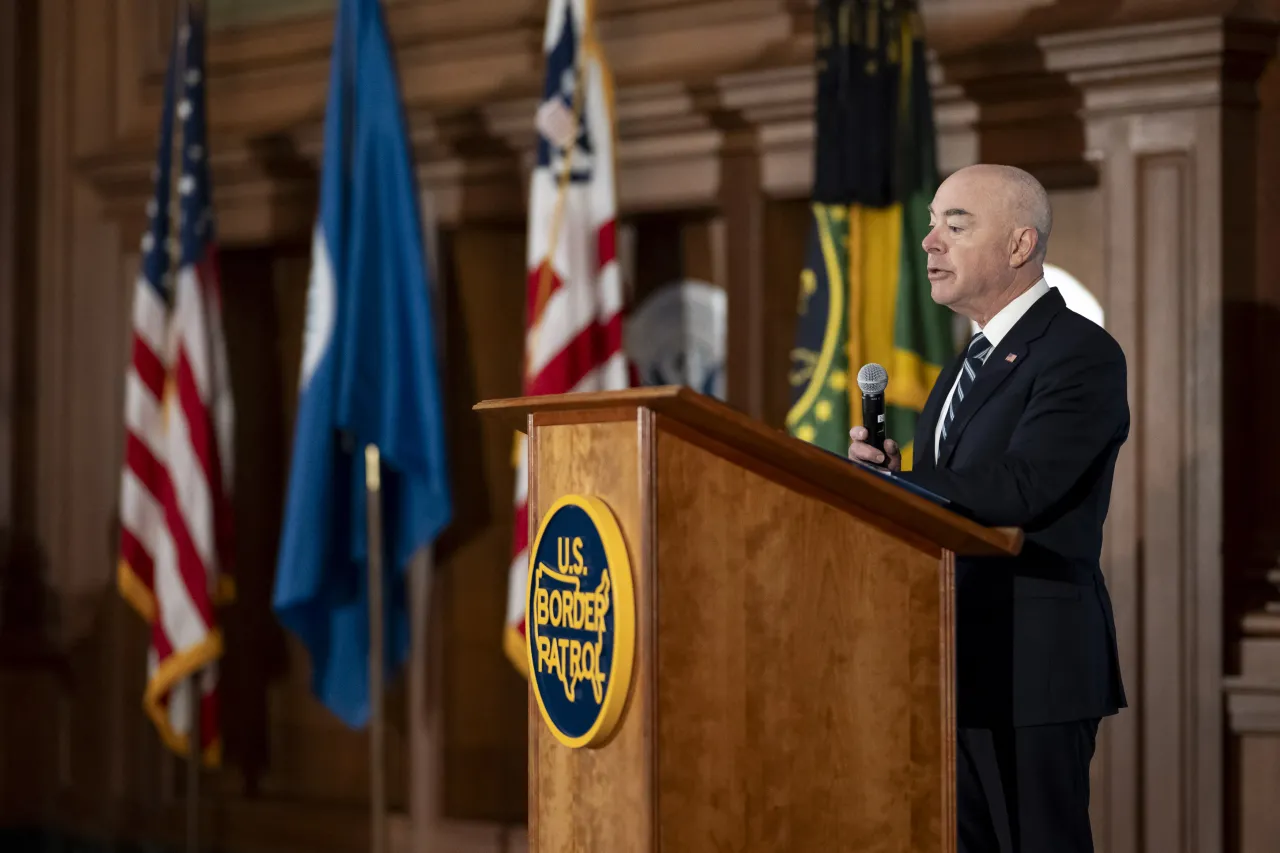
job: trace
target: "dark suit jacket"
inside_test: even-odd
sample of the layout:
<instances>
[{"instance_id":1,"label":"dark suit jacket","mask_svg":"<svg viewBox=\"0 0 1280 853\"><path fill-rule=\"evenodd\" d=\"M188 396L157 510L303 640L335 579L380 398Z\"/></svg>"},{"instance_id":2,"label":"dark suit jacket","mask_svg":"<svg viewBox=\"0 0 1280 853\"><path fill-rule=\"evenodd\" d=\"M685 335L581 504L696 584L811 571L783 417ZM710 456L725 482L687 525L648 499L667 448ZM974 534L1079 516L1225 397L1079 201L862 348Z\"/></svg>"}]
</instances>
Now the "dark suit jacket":
<instances>
[{"instance_id":1,"label":"dark suit jacket","mask_svg":"<svg viewBox=\"0 0 1280 853\"><path fill-rule=\"evenodd\" d=\"M942 372L930 395L915 432L913 469L902 477L952 500L961 510L985 525L1022 527L1026 535L1023 551L1014 558L956 558L957 717L959 726L1035 725L1111 715L1127 705L1118 663L1112 607L1100 568L1103 522L1107 514L1116 457L1129 432L1125 357L1118 343L1100 327L1067 308L1058 290L1052 289L1033 304L988 357L957 414L934 464L934 428L962 362L963 353Z\"/></svg>"}]
</instances>

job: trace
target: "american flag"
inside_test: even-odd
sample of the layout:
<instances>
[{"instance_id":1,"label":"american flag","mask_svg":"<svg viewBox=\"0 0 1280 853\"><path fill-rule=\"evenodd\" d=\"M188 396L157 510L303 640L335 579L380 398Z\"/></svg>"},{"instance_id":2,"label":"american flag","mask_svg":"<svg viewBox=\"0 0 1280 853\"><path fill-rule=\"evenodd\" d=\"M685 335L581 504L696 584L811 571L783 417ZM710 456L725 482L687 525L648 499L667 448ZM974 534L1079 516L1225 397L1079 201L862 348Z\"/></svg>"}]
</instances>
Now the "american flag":
<instances>
[{"instance_id":1,"label":"american flag","mask_svg":"<svg viewBox=\"0 0 1280 853\"><path fill-rule=\"evenodd\" d=\"M120 494L121 528L118 580L120 593L149 624L151 631L143 705L165 743L177 753L187 755L192 713L192 677L200 674L200 749L205 764L216 765L222 755L218 721L218 662L224 647L214 608L230 595L232 444L233 411L223 337L206 142L203 20L191 9L177 32L168 72L148 228L141 243L141 269L134 288L132 354L125 381L126 444ZM180 163L175 196L170 195L174 159Z\"/></svg>"},{"instance_id":2,"label":"american flag","mask_svg":"<svg viewBox=\"0 0 1280 853\"><path fill-rule=\"evenodd\" d=\"M623 287L616 253L617 241L612 80L588 14L588 0L550 0L544 32L545 75L542 102L534 119L538 131L537 160L531 179L528 225L528 263L524 394L539 395L624 388L632 385L632 371L623 351ZM525 602L529 543L527 438L518 437L513 557L510 567L504 650L517 668L527 676L525 653Z\"/></svg>"}]
</instances>

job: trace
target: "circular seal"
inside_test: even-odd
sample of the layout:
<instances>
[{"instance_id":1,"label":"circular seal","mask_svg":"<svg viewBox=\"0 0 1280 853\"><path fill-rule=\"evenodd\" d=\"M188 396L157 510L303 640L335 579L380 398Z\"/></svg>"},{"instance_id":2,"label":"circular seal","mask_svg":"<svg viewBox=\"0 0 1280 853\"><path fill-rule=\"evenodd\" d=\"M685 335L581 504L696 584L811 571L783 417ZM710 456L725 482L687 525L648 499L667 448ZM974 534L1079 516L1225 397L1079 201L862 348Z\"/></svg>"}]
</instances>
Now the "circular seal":
<instances>
[{"instance_id":1,"label":"circular seal","mask_svg":"<svg viewBox=\"0 0 1280 853\"><path fill-rule=\"evenodd\" d=\"M723 289L697 279L685 279L667 283L652 293L629 318L625 331L625 348L645 385L683 384L709 396L725 399L727 296Z\"/></svg>"},{"instance_id":2,"label":"circular seal","mask_svg":"<svg viewBox=\"0 0 1280 853\"><path fill-rule=\"evenodd\" d=\"M603 501L593 496L567 495L558 500L543 517L531 554L526 597L526 652L530 682L543 719L559 741L572 748L601 746L609 739L621 717L630 687L635 641L635 625L632 577L626 546L614 515Z\"/></svg>"}]
</instances>

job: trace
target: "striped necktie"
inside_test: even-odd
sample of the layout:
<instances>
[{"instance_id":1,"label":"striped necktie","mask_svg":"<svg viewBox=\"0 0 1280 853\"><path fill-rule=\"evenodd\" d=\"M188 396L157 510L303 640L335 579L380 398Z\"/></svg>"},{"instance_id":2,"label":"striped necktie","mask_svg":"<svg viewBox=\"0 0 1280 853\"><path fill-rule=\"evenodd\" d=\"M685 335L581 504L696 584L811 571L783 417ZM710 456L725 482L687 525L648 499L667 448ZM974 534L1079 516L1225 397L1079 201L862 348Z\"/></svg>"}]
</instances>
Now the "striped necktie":
<instances>
[{"instance_id":1,"label":"striped necktie","mask_svg":"<svg viewBox=\"0 0 1280 853\"><path fill-rule=\"evenodd\" d=\"M992 350L992 346L981 332L977 332L972 338L968 346L957 386L951 397L941 430L942 440L946 439L949 427L954 420L959 406L972 387L977 373Z\"/></svg>"}]
</instances>

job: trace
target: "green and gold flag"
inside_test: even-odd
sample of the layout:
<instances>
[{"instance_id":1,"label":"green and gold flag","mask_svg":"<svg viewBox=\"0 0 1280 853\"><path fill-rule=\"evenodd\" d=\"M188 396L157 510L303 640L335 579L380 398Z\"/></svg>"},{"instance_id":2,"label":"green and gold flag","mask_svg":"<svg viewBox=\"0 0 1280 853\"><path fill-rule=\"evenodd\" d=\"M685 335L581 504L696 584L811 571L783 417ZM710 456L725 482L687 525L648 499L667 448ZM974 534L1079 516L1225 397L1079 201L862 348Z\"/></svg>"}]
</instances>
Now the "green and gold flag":
<instances>
[{"instance_id":1,"label":"green and gold flag","mask_svg":"<svg viewBox=\"0 0 1280 853\"><path fill-rule=\"evenodd\" d=\"M792 405L786 420L790 434L842 455L847 447L849 428L861 423L861 396L855 381L858 368L871 361L883 365L890 376L886 394L886 432L904 448L903 469L910 468L915 423L943 364L955 354L951 311L931 300L926 258L921 243L928 231L928 206L938 182L931 100L918 14L911 0L821 0L817 16L817 77L812 222L805 268L801 272L796 334L791 371Z\"/></svg>"}]
</instances>

